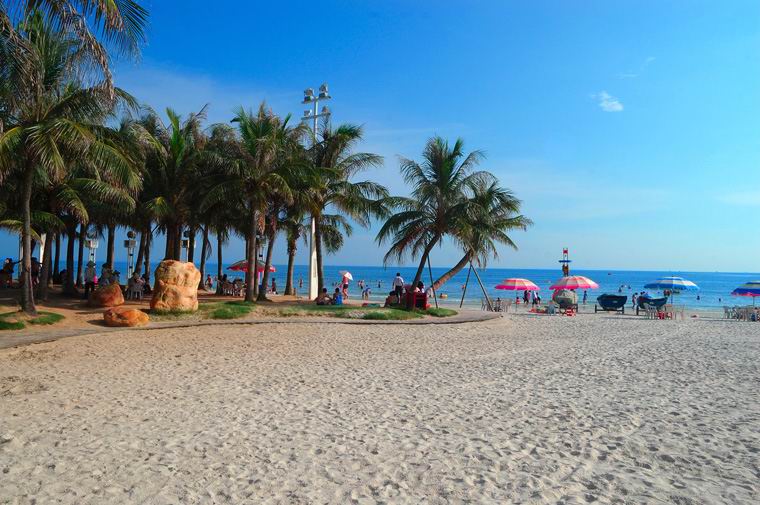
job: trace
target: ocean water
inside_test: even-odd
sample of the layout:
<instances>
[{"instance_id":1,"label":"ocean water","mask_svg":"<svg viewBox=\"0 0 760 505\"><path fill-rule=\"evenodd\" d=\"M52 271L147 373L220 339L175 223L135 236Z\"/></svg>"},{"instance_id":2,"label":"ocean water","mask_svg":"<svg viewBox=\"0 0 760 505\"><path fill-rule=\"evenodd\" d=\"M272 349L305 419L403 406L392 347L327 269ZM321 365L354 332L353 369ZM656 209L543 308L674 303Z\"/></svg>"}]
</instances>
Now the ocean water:
<instances>
[{"instance_id":1,"label":"ocean water","mask_svg":"<svg viewBox=\"0 0 760 505\"><path fill-rule=\"evenodd\" d=\"M731 292L746 281L760 279L760 273L690 272L655 271L588 270L572 269L571 275L583 275L599 283L600 289L588 291L588 303L593 304L597 296L604 293L623 294L630 297L633 293L644 291L644 285L664 276L676 275L695 282L701 289L696 292L685 292L675 295L675 303L684 305L693 310L718 310L724 305L744 305L753 303L751 299L731 296ZM325 277L328 287L338 284L341 278L339 271L344 269L351 272L354 279L349 288L349 294L356 298L361 298L357 282L362 279L371 286L371 299L375 301L384 300L391 288L391 282L396 272L400 272L407 282L412 282L416 267L329 266L325 267ZM516 292L496 290L495 286L505 278L516 277L529 279L541 288L540 294L545 301L550 295L549 285L561 277L561 269L520 269L489 268L477 271L489 297L515 298ZM467 273L466 267L438 291L439 295L444 293L448 297L438 302L445 306L459 305ZM480 307L483 293L473 273L463 300L466 307ZM294 277L297 289L299 280L303 278L304 284L298 294L304 294L307 288L308 270L307 265L296 265ZM275 278L278 290L284 290L285 284L286 265L277 264L269 279ZM122 272L122 281L126 281L127 262L116 262L116 268ZM434 280L449 269L435 266L432 270ZM216 263L208 263L207 273L215 277L217 270ZM244 277L243 273L224 270L230 278ZM422 279L427 287L430 283L430 277L426 268ZM650 295L658 295L662 293L649 290Z\"/></svg>"}]
</instances>

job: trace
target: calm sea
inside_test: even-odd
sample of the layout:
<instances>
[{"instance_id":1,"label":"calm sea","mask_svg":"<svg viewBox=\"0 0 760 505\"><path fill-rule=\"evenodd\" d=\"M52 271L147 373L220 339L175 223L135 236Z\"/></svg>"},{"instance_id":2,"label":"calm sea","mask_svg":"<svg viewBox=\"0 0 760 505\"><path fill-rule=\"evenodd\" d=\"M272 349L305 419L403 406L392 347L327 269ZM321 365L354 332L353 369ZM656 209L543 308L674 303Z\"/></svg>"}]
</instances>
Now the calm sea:
<instances>
[{"instance_id":1,"label":"calm sea","mask_svg":"<svg viewBox=\"0 0 760 505\"><path fill-rule=\"evenodd\" d=\"M598 295L605 293L621 293L627 295L644 290L644 285L660 277L674 275L683 277L696 283L701 289L697 292L686 292L676 295L676 303L685 305L691 309L713 310L724 305L750 304L750 299L733 297L729 293L738 286L750 280L760 279L760 273L724 273L656 271L582 270L573 269L571 274L587 276L601 285L599 289L588 292L588 299L591 304ZM413 280L416 269L412 267L378 267L356 266L341 267L332 265L325 268L326 283L331 286L340 281L339 270L349 270L355 278L348 291L357 298L361 295L356 283L362 279L372 287L371 300L383 300L390 289L391 281L398 270L408 283ZM517 269L490 268L477 271L490 297L514 297L514 292L496 290L495 286L505 278L516 277L529 279L539 286L544 300L550 293L549 286L561 276L560 269ZM448 299L440 301L445 305L458 305L462 295L462 288L468 275L465 268L437 292L448 295ZM475 277L471 274L464 305L480 307L483 295ZM298 292L303 294L307 288L308 270L306 265L295 265L295 282L297 288L299 277L304 279L304 288ZM280 291L284 290L286 265L275 265L277 272L272 274ZM116 266L122 273L122 282L126 281L126 262L116 262ZM209 262L206 272L215 277L217 265ZM434 278L444 273L448 268L432 268ZM225 271L230 278L243 277L242 273ZM426 269L423 280L427 287L430 283L430 278ZM658 292L649 292L654 296Z\"/></svg>"}]
</instances>

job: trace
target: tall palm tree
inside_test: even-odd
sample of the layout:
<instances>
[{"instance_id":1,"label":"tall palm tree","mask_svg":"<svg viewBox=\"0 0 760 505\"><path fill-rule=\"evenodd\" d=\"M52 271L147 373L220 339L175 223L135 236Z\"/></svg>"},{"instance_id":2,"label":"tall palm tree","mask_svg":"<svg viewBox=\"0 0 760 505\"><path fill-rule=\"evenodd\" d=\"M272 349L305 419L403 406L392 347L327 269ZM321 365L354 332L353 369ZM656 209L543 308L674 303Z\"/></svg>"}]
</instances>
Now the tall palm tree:
<instances>
[{"instance_id":1,"label":"tall palm tree","mask_svg":"<svg viewBox=\"0 0 760 505\"><path fill-rule=\"evenodd\" d=\"M166 111L169 121L166 126L156 114L150 113L142 118L140 122L146 133L155 139L154 145L155 149L147 155L145 170L145 190L141 198L143 207L150 216L158 222L166 234L166 248L164 258L180 260L182 234L185 226L189 223L198 198L196 191L201 174L199 170L201 157L202 146L205 141L202 130L202 123L206 114L206 106L198 112L190 114L185 120L169 107Z\"/></svg>"},{"instance_id":2,"label":"tall palm tree","mask_svg":"<svg viewBox=\"0 0 760 505\"><path fill-rule=\"evenodd\" d=\"M494 177L486 171L473 171L483 157L483 153L477 150L465 155L463 140L458 138L453 146L439 136L429 139L424 150L422 164L409 159L401 159L401 172L406 182L412 185L411 198L395 198L392 202L398 211L390 216L378 232L376 240L381 244L389 240L393 243L383 259L386 264L393 259L401 261L407 255L421 255L413 283L415 286L420 280L431 250L447 235L454 233L457 225L466 214L469 204L468 196L477 184L491 181Z\"/></svg>"},{"instance_id":3,"label":"tall palm tree","mask_svg":"<svg viewBox=\"0 0 760 505\"><path fill-rule=\"evenodd\" d=\"M102 84L113 98L114 91L109 52L135 57L139 55L141 46L145 41L145 29L149 12L134 0L4 0L0 5L0 31L6 39L12 40L18 48L5 57L10 57L14 65L25 66L33 56L33 52L23 47L25 35L19 28L19 23L35 13L42 16L47 24L54 27L68 38L75 41L80 50L79 55L87 66L100 68L102 76ZM28 78L35 78L36 72L30 67L26 73Z\"/></svg>"},{"instance_id":4,"label":"tall palm tree","mask_svg":"<svg viewBox=\"0 0 760 505\"><path fill-rule=\"evenodd\" d=\"M487 182L480 181L474 185L467 210L454 230L455 238L461 245L465 253L458 263L433 283L433 288L437 290L472 261L484 268L490 258L498 259L498 243L517 250L516 245L509 235L512 230L524 230L532 224L531 220L519 214L521 203L512 192L499 186L496 181Z\"/></svg>"},{"instance_id":5,"label":"tall palm tree","mask_svg":"<svg viewBox=\"0 0 760 505\"><path fill-rule=\"evenodd\" d=\"M334 129L326 122L321 129L317 140L310 150L312 162L318 175L311 188L311 214L315 220L315 240L317 261L318 287L320 292L324 286L324 269L323 254L326 226L328 226L331 240L329 252L335 250L333 246L342 242L342 235L337 242L341 229L336 225L348 223L342 216L350 218L362 226L369 227L371 217L384 215L386 210L382 203L388 198L388 192L384 186L368 180L356 182L352 180L355 175L370 168L382 166L383 160L381 156L370 153L354 153L353 150L363 137L363 129L359 126L348 124L341 125ZM331 209L341 214L341 219L335 220L332 215L326 215ZM350 227L343 227L344 231L350 232Z\"/></svg>"},{"instance_id":6,"label":"tall palm tree","mask_svg":"<svg viewBox=\"0 0 760 505\"><path fill-rule=\"evenodd\" d=\"M32 194L36 183L56 183L65 179L81 159L98 166L111 166L121 170L126 163L121 153L108 142L102 123L113 111L114 101L110 93L102 86L82 87L70 84L76 76L79 48L75 40L63 36L36 16L25 22L13 37L0 33L0 170L0 180L10 174L19 174L23 225L22 238L22 283L21 302L22 310L31 315L36 314L31 283ZM22 47L29 55L25 65L15 65L16 59L4 57ZM134 99L116 87L113 96L126 103L133 104Z\"/></svg>"},{"instance_id":7,"label":"tall palm tree","mask_svg":"<svg viewBox=\"0 0 760 505\"><path fill-rule=\"evenodd\" d=\"M256 268L257 234L264 230L265 217L264 213L273 194L288 202L291 198L292 194L282 170L282 155L284 146L303 133L303 126L289 127L289 115L282 120L262 103L256 112L248 111L241 107L237 111L233 120L237 125L240 149L236 157L229 159L225 166L226 176L215 185L204 198L201 208L206 208L226 201L228 205L235 201L236 208L245 214L247 223L243 231L247 244L246 256L247 264L245 301L254 302L256 293Z\"/></svg>"}]
</instances>

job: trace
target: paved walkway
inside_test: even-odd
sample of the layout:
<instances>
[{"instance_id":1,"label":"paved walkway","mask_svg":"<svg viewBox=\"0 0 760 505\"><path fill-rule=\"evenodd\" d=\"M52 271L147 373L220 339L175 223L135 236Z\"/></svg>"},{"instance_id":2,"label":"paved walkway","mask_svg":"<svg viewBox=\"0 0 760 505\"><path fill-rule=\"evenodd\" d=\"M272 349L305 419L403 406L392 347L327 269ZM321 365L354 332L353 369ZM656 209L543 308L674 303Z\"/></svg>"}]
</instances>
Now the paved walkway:
<instances>
[{"instance_id":1,"label":"paved walkway","mask_svg":"<svg viewBox=\"0 0 760 505\"><path fill-rule=\"evenodd\" d=\"M132 328L99 326L59 329L52 327L42 330L27 330L6 334L0 334L0 349L52 341L73 336L107 333L117 331L140 331L170 328L184 328L204 326L238 325L281 324L316 324L385 325L421 325L456 324L480 322L500 318L501 314L497 313L471 310L460 310L457 315L443 318L427 317L419 319L382 321L374 320L349 319L326 317L303 317L297 316L281 318L245 318L229 320L178 321L166 322L152 322L145 326Z\"/></svg>"}]
</instances>

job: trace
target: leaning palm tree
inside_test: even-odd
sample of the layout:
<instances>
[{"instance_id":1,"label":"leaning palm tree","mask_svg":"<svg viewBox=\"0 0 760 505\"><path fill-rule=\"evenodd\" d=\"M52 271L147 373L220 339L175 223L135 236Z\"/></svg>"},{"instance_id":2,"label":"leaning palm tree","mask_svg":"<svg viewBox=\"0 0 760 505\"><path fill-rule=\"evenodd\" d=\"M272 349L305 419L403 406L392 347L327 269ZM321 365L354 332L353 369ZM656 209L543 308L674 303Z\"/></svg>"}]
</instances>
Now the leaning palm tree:
<instances>
[{"instance_id":1,"label":"leaning palm tree","mask_svg":"<svg viewBox=\"0 0 760 505\"><path fill-rule=\"evenodd\" d=\"M111 93L101 85L83 87L75 85L79 50L76 40L63 36L36 16L28 20L15 33L15 37L24 37L21 41L0 33L0 156L0 180L14 173L20 180L22 219L22 283L21 302L22 310L31 315L36 314L31 283L32 193L38 184L55 184L66 179L71 170L83 159L96 166L109 166L124 170L127 163L122 154L108 140L101 123L115 110ZM22 47L29 57L26 65L15 65L15 59L4 57ZM133 105L134 99L116 87L112 93L122 102Z\"/></svg>"},{"instance_id":2,"label":"leaning palm tree","mask_svg":"<svg viewBox=\"0 0 760 505\"><path fill-rule=\"evenodd\" d=\"M420 281L425 264L433 248L447 235L453 234L467 212L469 204L468 196L477 184L494 179L490 172L474 171L484 154L478 150L465 155L462 139L457 139L453 146L449 146L448 142L439 137L434 137L427 142L423 155L423 163L418 163L409 159L401 158L401 171L405 181L413 186L411 198L396 198L391 201L398 211L390 216L378 232L376 240L380 243L391 240L391 246L384 258L385 265L393 259L401 261L408 255L421 255L413 283L415 285Z\"/></svg>"},{"instance_id":3,"label":"leaning palm tree","mask_svg":"<svg viewBox=\"0 0 760 505\"><path fill-rule=\"evenodd\" d=\"M531 220L519 214L521 203L512 192L499 186L496 181L487 182L481 181L474 185L473 192L467 210L456 225L454 232L455 240L461 244L464 254L458 263L433 283L433 288L437 290L472 261L484 268L490 258L498 259L498 243L517 250L516 245L509 235L512 230L524 230L532 224Z\"/></svg>"},{"instance_id":4,"label":"leaning palm tree","mask_svg":"<svg viewBox=\"0 0 760 505\"><path fill-rule=\"evenodd\" d=\"M332 209L365 227L369 226L371 217L385 216L385 208L382 203L389 197L386 187L371 181L352 181L353 177L364 170L382 165L383 157L370 153L354 153L353 150L363 137L363 131L360 126L345 124L333 129L326 122L320 131L318 140L311 149L311 159L319 178L315 180L311 188L311 214L315 220L315 241L319 292L324 286L324 278L323 243L325 234L323 228L326 223L322 216ZM337 244L335 232L340 233L339 228L330 228L332 245Z\"/></svg>"}]
</instances>

